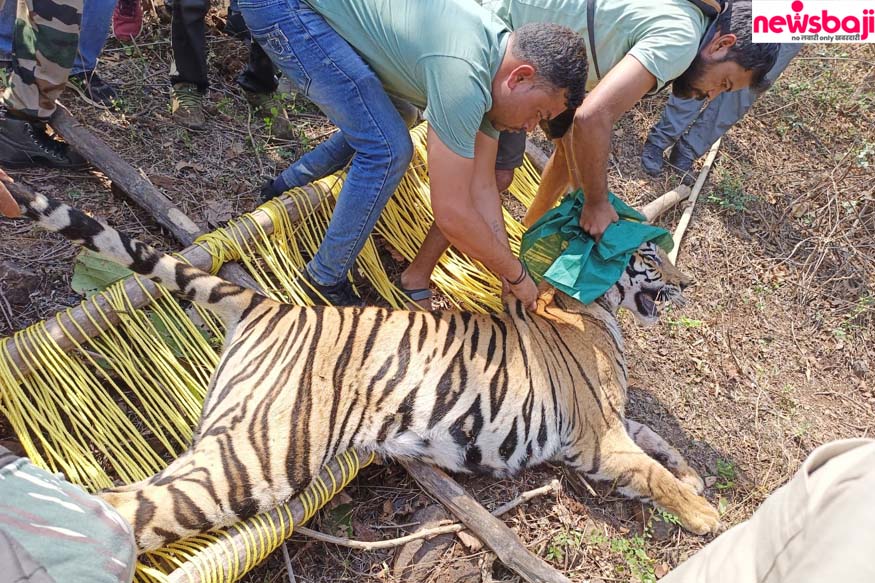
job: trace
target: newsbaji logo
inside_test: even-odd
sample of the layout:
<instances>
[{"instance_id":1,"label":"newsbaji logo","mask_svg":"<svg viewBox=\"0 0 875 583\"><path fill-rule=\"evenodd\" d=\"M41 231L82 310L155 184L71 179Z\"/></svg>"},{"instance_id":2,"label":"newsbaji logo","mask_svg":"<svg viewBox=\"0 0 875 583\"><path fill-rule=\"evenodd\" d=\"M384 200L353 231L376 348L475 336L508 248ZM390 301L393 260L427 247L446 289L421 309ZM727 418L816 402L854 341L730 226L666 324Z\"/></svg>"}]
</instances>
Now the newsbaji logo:
<instances>
[{"instance_id":1,"label":"newsbaji logo","mask_svg":"<svg viewBox=\"0 0 875 583\"><path fill-rule=\"evenodd\" d=\"M753 22L753 42L816 43L875 43L875 0L805 0L792 0L754 0L752 4Z\"/></svg>"}]
</instances>

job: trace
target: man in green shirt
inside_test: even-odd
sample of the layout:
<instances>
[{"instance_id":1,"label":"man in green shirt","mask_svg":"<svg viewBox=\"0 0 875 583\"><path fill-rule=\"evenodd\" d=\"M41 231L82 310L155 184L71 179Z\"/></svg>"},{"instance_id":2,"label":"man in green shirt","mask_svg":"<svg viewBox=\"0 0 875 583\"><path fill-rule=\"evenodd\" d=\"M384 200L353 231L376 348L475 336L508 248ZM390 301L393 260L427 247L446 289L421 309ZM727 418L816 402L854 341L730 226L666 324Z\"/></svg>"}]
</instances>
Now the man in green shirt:
<instances>
[{"instance_id":1,"label":"man in green shirt","mask_svg":"<svg viewBox=\"0 0 875 583\"><path fill-rule=\"evenodd\" d=\"M607 200L607 166L614 124L645 95L657 92L674 79L673 92L681 96L706 96L712 99L722 92L759 85L775 61L778 45L752 43L750 0L736 0L711 23L702 11L692 0L481 0L482 4L506 22L511 29L535 22L555 22L571 27L587 39L589 61L586 97L580 107L564 113L550 124L550 137L557 139L556 148L545 169L536 201L554 200L570 185L583 188L587 199L581 215L581 226L597 239L618 216ZM401 276L402 286L427 289L432 270L448 244L439 231L432 228L416 259ZM514 168L521 165L526 135L502 132L496 172L498 189L503 190L511 183ZM574 123L574 152L569 152L570 138L565 131ZM706 0L718 7L716 0Z\"/></svg>"},{"instance_id":2,"label":"man in green shirt","mask_svg":"<svg viewBox=\"0 0 875 583\"><path fill-rule=\"evenodd\" d=\"M587 62L584 40L574 30L554 24L532 24L511 32L504 23L475 3L464 0L434 0L411 2L399 0L286 0L279 2L240 0L239 6L254 38L300 91L317 104L341 131L307 154L267 185L262 193L265 199L340 169L351 156L352 162L323 242L304 272L304 279L332 304L359 304L346 276L387 200L397 186L413 154L408 130L389 97L401 98L424 110L424 117L429 121L428 146L432 204L438 227L447 240L511 283L511 292L530 307L538 294L534 284L509 248L493 173L500 130L529 131L540 122L582 103Z\"/></svg>"}]
</instances>

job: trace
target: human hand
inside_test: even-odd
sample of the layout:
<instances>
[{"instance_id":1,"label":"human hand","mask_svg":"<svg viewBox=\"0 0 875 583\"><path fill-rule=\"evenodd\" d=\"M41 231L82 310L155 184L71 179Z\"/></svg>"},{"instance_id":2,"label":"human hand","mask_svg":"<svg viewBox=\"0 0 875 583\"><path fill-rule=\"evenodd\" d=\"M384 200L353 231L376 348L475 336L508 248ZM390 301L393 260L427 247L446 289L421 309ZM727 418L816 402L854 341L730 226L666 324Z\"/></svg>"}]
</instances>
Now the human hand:
<instances>
[{"instance_id":1,"label":"human hand","mask_svg":"<svg viewBox=\"0 0 875 583\"><path fill-rule=\"evenodd\" d=\"M0 169L0 212L4 216L10 218L18 217L21 215L20 208L18 204L3 183L12 183L13 179L2 169Z\"/></svg>"},{"instance_id":2,"label":"human hand","mask_svg":"<svg viewBox=\"0 0 875 583\"><path fill-rule=\"evenodd\" d=\"M502 277L503 289L509 289L510 293L523 303L526 309L532 311L537 310L537 301L539 293L536 285L530 275L526 273L524 278L518 284L513 285Z\"/></svg>"},{"instance_id":3,"label":"human hand","mask_svg":"<svg viewBox=\"0 0 875 583\"><path fill-rule=\"evenodd\" d=\"M610 224L619 220L619 216L611 203L607 199L598 201L585 201L581 214L580 221L581 228L588 233L598 242L604 232Z\"/></svg>"}]
</instances>

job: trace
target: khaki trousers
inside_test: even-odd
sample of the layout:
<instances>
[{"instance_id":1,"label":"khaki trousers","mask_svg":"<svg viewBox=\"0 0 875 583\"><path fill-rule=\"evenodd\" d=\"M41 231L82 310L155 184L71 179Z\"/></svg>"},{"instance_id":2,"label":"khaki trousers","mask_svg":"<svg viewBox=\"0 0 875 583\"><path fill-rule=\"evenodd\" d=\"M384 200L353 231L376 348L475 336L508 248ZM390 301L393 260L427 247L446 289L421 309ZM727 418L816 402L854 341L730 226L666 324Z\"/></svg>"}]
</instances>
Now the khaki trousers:
<instances>
[{"instance_id":1,"label":"khaki trousers","mask_svg":"<svg viewBox=\"0 0 875 583\"><path fill-rule=\"evenodd\" d=\"M789 482L769 496L749 520L727 531L662 579L660 583L875 583L875 439L851 439L828 443L815 450Z\"/></svg>"}]
</instances>

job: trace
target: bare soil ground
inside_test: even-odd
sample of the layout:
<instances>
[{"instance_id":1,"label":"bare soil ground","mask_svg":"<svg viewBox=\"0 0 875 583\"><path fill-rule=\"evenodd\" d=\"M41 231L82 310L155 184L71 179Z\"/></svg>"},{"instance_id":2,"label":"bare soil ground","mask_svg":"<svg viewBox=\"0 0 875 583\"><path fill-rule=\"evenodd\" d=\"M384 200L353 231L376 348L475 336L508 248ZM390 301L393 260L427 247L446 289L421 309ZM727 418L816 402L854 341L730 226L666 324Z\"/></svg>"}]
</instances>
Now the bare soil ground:
<instances>
[{"instance_id":1,"label":"bare soil ground","mask_svg":"<svg viewBox=\"0 0 875 583\"><path fill-rule=\"evenodd\" d=\"M629 416L648 424L674 444L707 479L707 496L721 508L727 526L745 520L769 493L788 479L811 449L831 439L871 435L875 426L875 325L875 45L808 46L744 120L727 134L682 246L678 264L696 277L686 309L669 311L658 326L646 330L623 318L632 388ZM176 127L169 118L169 26L152 20L135 48L110 43L98 71L119 87L125 101L123 114L94 109L68 95L65 100L72 113L163 189L182 210L204 226L251 210L262 181L330 133L331 125L300 97L287 103L300 138L287 142L270 139L270 124L251 112L233 80L245 62L246 48L216 31L221 21L218 10L209 17L212 88L208 101L209 125L203 132ZM522 505L504 518L529 548L577 581L652 581L709 541L687 534L639 504L618 498L606 488L591 489L558 467L547 467L510 479L459 477L468 490L490 509L557 476L562 480L563 492ZM23 223L0 223L0 336L22 328L80 301L69 285L76 248ZM318 514L311 527L370 541L408 533L414 512L433 503L397 465L367 468L333 507ZM127 198L110 193L108 181L100 173L35 170L14 173L16 179L104 218L118 228L170 251L180 247ZM633 205L646 203L678 183L672 174L650 179L638 167L640 148L666 97L662 95L644 100L617 125L609 178L612 190ZM394 550L366 552L332 546L295 536L288 548L297 581L394 581ZM457 541L432 556L407 581L517 581L487 551L470 549ZM287 580L287 564L279 551L245 579L253 583ZM671 230L681 214L679 209L661 220ZM0 418L0 440L15 440Z\"/></svg>"}]
</instances>

